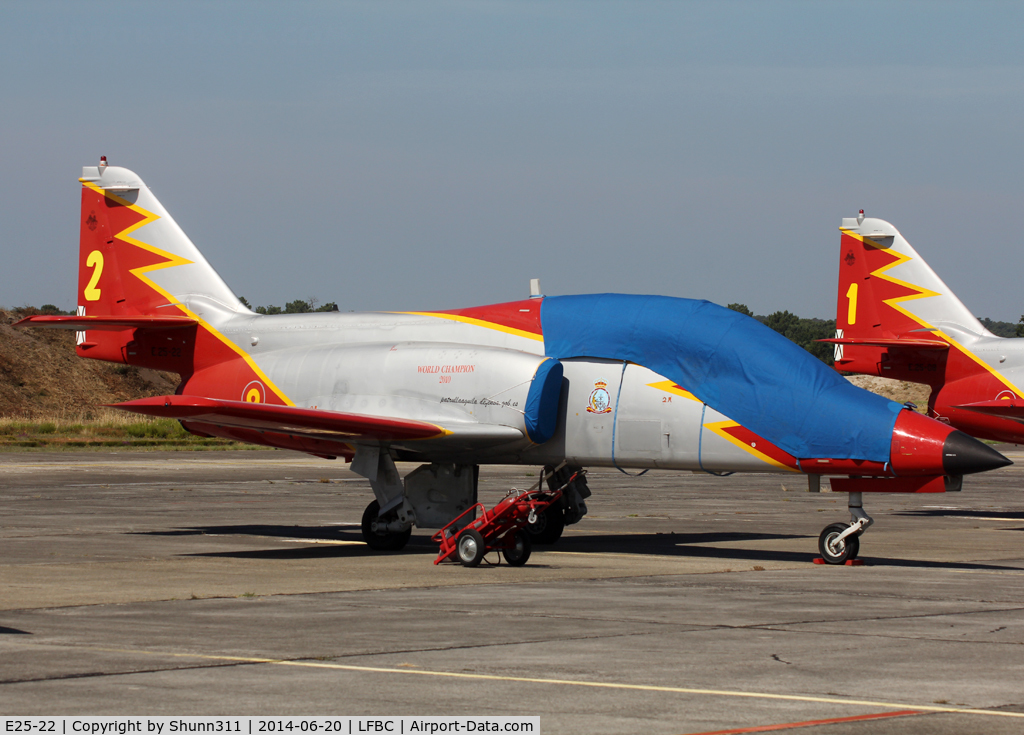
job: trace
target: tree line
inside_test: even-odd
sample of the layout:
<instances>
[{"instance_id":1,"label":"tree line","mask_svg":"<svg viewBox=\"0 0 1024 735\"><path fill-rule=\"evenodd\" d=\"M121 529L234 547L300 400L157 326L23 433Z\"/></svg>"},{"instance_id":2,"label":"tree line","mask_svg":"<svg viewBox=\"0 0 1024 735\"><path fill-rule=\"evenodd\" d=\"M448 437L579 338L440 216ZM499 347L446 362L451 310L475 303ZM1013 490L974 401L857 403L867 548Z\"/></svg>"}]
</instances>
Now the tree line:
<instances>
[{"instance_id":1,"label":"tree line","mask_svg":"<svg viewBox=\"0 0 1024 735\"><path fill-rule=\"evenodd\" d=\"M988 318L978 318L984 327L997 336L1010 338L1015 337L1024 337L1024 316L1023 314L1017 324L1003 321L995 321Z\"/></svg>"},{"instance_id":2,"label":"tree line","mask_svg":"<svg viewBox=\"0 0 1024 735\"><path fill-rule=\"evenodd\" d=\"M260 314L267 315L324 312L338 312L339 308L335 302L328 302L322 305L318 305L318 300L314 297L310 297L306 300L298 300L287 302L284 308L273 305L252 307L244 296L237 297L245 307Z\"/></svg>"},{"instance_id":3,"label":"tree line","mask_svg":"<svg viewBox=\"0 0 1024 735\"><path fill-rule=\"evenodd\" d=\"M307 300L297 300L286 303L285 307L273 305L252 307L244 297L238 297L242 304L247 308L260 314L266 315L321 312L338 312L339 308L335 302L328 302L322 305L318 305L318 301L315 297L311 297ZM19 314L26 315L58 315L67 316L74 315L75 311L65 311L52 304L45 304L40 307L24 306L11 310Z\"/></svg>"}]
</instances>

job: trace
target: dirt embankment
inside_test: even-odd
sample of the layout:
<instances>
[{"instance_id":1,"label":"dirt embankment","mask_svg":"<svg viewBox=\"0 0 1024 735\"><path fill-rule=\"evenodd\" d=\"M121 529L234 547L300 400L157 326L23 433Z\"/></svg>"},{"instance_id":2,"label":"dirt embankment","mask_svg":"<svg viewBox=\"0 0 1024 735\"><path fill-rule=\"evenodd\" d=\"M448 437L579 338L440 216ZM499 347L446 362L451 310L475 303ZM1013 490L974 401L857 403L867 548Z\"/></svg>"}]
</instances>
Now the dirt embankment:
<instances>
[{"instance_id":1,"label":"dirt embankment","mask_svg":"<svg viewBox=\"0 0 1024 735\"><path fill-rule=\"evenodd\" d=\"M917 407L918 411L926 413L931 390L930 386L874 376L855 375L847 377L850 382L860 387L900 403L913 402Z\"/></svg>"},{"instance_id":2,"label":"dirt embankment","mask_svg":"<svg viewBox=\"0 0 1024 735\"><path fill-rule=\"evenodd\" d=\"M73 331L39 329L15 329L11 326L23 313L0 310L0 417L49 418L65 416L71 419L88 419L98 405L173 393L179 381L175 374L80 358L75 354L75 335Z\"/></svg>"}]
</instances>

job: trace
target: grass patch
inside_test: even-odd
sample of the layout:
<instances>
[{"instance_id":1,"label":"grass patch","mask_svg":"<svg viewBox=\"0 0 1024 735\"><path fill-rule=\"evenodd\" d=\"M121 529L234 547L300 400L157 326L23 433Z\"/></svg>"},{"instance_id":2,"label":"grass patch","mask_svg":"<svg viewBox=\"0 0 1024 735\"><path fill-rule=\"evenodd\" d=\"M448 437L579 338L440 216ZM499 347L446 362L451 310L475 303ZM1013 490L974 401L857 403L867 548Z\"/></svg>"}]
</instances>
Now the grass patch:
<instances>
[{"instance_id":1,"label":"grass patch","mask_svg":"<svg viewBox=\"0 0 1024 735\"><path fill-rule=\"evenodd\" d=\"M74 414L40 416L30 419L19 417L0 417L0 451L30 448L39 448L55 450L93 448L152 449L181 449L190 450L259 448L254 446L223 439L198 437L186 432L177 420L162 418L155 418L109 409L98 409Z\"/></svg>"}]
</instances>

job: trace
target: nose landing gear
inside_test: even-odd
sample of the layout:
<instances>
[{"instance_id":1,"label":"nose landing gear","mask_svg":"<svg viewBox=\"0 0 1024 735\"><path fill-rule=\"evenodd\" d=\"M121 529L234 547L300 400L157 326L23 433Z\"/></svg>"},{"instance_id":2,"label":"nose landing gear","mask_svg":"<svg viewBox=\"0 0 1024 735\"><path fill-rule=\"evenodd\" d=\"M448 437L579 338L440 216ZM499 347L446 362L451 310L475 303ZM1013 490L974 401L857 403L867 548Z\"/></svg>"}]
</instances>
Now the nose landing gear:
<instances>
[{"instance_id":1,"label":"nose landing gear","mask_svg":"<svg viewBox=\"0 0 1024 735\"><path fill-rule=\"evenodd\" d=\"M862 506L862 492L849 492L848 506L851 514L851 520L850 524L838 523L832 524L826 527L819 536L819 552L826 563L840 565L857 558L859 551L859 538L873 522L872 518L865 513Z\"/></svg>"}]
</instances>

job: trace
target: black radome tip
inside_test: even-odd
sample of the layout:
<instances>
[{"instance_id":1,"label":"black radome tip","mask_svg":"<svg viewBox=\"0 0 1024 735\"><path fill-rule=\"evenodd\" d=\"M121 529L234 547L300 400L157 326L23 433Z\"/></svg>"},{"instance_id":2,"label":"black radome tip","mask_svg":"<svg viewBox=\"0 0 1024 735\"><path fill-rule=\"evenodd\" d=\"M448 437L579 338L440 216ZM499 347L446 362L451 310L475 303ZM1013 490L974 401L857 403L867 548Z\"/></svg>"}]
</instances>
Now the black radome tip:
<instances>
[{"instance_id":1,"label":"black radome tip","mask_svg":"<svg viewBox=\"0 0 1024 735\"><path fill-rule=\"evenodd\" d=\"M995 469L1012 464L1010 460L991 447L961 431L953 431L946 439L943 446L943 470L948 475L961 475L977 473Z\"/></svg>"}]
</instances>

